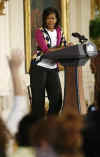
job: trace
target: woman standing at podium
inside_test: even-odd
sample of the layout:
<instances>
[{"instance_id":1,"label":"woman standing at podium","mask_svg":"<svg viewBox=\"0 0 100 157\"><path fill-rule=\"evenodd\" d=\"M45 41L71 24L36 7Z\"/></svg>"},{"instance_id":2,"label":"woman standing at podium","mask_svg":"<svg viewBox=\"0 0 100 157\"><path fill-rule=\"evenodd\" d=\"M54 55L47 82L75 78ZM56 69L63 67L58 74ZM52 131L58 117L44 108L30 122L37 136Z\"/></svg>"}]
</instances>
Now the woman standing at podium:
<instances>
[{"instance_id":1,"label":"woman standing at podium","mask_svg":"<svg viewBox=\"0 0 100 157\"><path fill-rule=\"evenodd\" d=\"M35 59L32 59L30 71L30 81L32 96L32 104L31 109L32 114L38 118L39 119L43 117L45 112L45 107L44 109L45 101L45 90L47 91L47 95L49 100L49 109L48 114L58 114L62 106L62 97L61 86L58 71L59 71L58 68L57 63L53 62L52 60L46 59L41 58L40 56L45 53L49 52L53 52L59 49L64 49L62 48L66 47L66 41L62 30L60 26L59 27L60 18L59 20L59 15L56 9L51 7L48 8L47 8L43 11L42 22L42 27L37 29L35 32L35 38L37 45L37 50L34 56L32 57Z\"/></svg>"}]
</instances>

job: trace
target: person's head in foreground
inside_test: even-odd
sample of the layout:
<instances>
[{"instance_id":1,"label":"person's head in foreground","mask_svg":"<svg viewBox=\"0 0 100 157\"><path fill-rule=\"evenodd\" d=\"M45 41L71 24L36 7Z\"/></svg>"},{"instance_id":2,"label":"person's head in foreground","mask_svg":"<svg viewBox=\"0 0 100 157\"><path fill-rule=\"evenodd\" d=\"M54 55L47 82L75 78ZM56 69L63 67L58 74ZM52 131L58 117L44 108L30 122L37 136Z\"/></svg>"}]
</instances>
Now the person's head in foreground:
<instances>
[{"instance_id":1,"label":"person's head in foreground","mask_svg":"<svg viewBox=\"0 0 100 157\"><path fill-rule=\"evenodd\" d=\"M44 151L46 155L48 154L49 157L51 151L52 156L55 155L53 156L76 157L81 156L82 153L81 150L82 143L81 130L83 126L83 123L81 117L78 113L71 111L73 110L69 110L59 117L55 116L50 116L46 118L48 119L44 119L39 122L36 129L33 126L33 131L30 133L33 133L32 144L34 147L39 148L36 150L39 150L37 154L37 156L43 157L42 156L42 155ZM50 151L47 153L46 152Z\"/></svg>"}]
</instances>

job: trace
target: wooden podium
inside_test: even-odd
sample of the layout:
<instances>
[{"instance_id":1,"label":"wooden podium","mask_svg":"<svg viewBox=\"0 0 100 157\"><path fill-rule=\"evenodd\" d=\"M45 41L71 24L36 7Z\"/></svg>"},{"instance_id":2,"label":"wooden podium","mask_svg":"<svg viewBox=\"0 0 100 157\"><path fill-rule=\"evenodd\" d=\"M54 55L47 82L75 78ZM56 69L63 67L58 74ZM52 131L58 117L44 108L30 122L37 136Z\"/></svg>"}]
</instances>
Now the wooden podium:
<instances>
[{"instance_id":1,"label":"wooden podium","mask_svg":"<svg viewBox=\"0 0 100 157\"><path fill-rule=\"evenodd\" d=\"M49 53L49 52L42 57L46 58L51 59L57 62L60 62L64 67L64 100L63 105L64 107L71 106L75 108L76 110L81 111L81 107L80 102L81 104L83 100L84 101L84 95L82 83L82 71L81 66L82 66L88 61L89 57L83 52L84 50L80 48L76 45L77 46L71 46L55 52ZM79 52L80 50L81 52L81 53ZM81 79L80 77L81 75ZM84 102L82 103L84 104Z\"/></svg>"},{"instance_id":2,"label":"wooden podium","mask_svg":"<svg viewBox=\"0 0 100 157\"><path fill-rule=\"evenodd\" d=\"M65 106L69 105L73 107L78 110L78 111L82 113L86 113L86 107L84 95L83 85L82 76L82 68L81 66L75 67L68 66L64 67L65 78L64 76L65 82L64 97L64 105L67 105Z\"/></svg>"},{"instance_id":3,"label":"wooden podium","mask_svg":"<svg viewBox=\"0 0 100 157\"><path fill-rule=\"evenodd\" d=\"M67 105L65 106L69 105L74 107L79 110L80 110L79 96L78 89L78 74L77 67L65 66L64 69L64 74L65 84L64 88L65 86L64 91L64 105Z\"/></svg>"}]
</instances>

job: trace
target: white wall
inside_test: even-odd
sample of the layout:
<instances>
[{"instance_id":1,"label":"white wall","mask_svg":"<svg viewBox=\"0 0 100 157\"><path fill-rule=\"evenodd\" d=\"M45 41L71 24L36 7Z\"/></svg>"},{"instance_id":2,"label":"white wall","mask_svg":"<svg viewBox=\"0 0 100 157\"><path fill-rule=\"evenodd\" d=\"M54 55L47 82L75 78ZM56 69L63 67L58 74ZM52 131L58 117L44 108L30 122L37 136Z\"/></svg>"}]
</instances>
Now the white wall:
<instances>
[{"instance_id":1,"label":"white wall","mask_svg":"<svg viewBox=\"0 0 100 157\"><path fill-rule=\"evenodd\" d=\"M9 20L9 33L10 45L10 49L15 48L22 48L20 49L24 50L24 24L23 9L23 0L10 0L9 3L8 7L9 13L9 18L8 16Z\"/></svg>"},{"instance_id":2,"label":"white wall","mask_svg":"<svg viewBox=\"0 0 100 157\"><path fill-rule=\"evenodd\" d=\"M12 106L13 100L12 98L13 94L12 82L11 77L7 63L6 55L10 56L11 54L12 49L19 48L24 51L24 25L23 8L23 0L10 0L7 5L5 10L6 14L5 16L0 16L0 69L1 67L0 72L0 95L1 100L4 99L4 100L0 102L4 103L1 105L1 109L3 113L3 117L7 119L8 111L9 113ZM25 62L24 62L20 70L23 79L23 83L25 83ZM1 96L5 96L6 97L2 97L1 99Z\"/></svg>"},{"instance_id":3,"label":"white wall","mask_svg":"<svg viewBox=\"0 0 100 157\"><path fill-rule=\"evenodd\" d=\"M10 0L9 3L8 8L9 14L9 18L8 16L9 20L9 45L11 51L14 48L19 48L24 51L24 17L23 12L24 14L23 9L23 0ZM23 64L22 72L25 73L24 65Z\"/></svg>"},{"instance_id":4,"label":"white wall","mask_svg":"<svg viewBox=\"0 0 100 157\"><path fill-rule=\"evenodd\" d=\"M0 16L0 69L1 67L0 74L0 82L2 82L2 84L0 86L0 96L4 94L3 93L6 95L9 94L9 90L8 89L10 88L10 84L8 82L9 78L10 80L9 74L10 76L9 71L6 58L6 55L9 55L10 57L11 51L14 48L19 48L23 50L24 52L24 26L23 9L23 0L10 0L6 6L6 11L5 9L6 15L2 16ZM23 75L24 78L25 68L25 61L24 64L21 69L21 72ZM6 74L6 78L5 76Z\"/></svg>"},{"instance_id":5,"label":"white wall","mask_svg":"<svg viewBox=\"0 0 100 157\"><path fill-rule=\"evenodd\" d=\"M9 81L10 77L8 65L7 60L7 58L9 50L9 35L8 20L8 5L6 5L6 11L5 9L6 15L4 16L0 16L0 96L7 95L9 94Z\"/></svg>"}]
</instances>

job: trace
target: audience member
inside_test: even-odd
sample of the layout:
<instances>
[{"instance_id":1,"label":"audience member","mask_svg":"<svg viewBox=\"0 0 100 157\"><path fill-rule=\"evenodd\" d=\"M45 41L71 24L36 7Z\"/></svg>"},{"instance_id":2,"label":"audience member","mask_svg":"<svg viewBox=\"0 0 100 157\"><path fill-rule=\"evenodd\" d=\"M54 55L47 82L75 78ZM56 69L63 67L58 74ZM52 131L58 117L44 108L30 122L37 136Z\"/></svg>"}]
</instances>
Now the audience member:
<instances>
[{"instance_id":1,"label":"audience member","mask_svg":"<svg viewBox=\"0 0 100 157\"><path fill-rule=\"evenodd\" d=\"M59 117L55 116L48 116L47 119L42 119L37 125L36 130L33 125L33 130L31 130L31 133L33 137L31 139L32 144L36 149L36 156L39 157L47 157L51 156L54 157L59 156L74 157L78 157L82 156L81 148L82 144L81 130L83 125L82 120L80 117L79 113L73 112L73 110L69 110L71 111L67 111Z\"/></svg>"},{"instance_id":2,"label":"audience member","mask_svg":"<svg viewBox=\"0 0 100 157\"><path fill-rule=\"evenodd\" d=\"M27 115L23 117L23 119L19 122L18 129L18 130L15 136L16 138L17 148L15 152L10 156L13 157L25 157L23 156L34 157L35 155L35 151L31 146L30 137L31 139L30 135L30 131L33 124L36 128L37 118L34 118L33 115L29 114L27 114Z\"/></svg>"},{"instance_id":3,"label":"audience member","mask_svg":"<svg viewBox=\"0 0 100 157\"><path fill-rule=\"evenodd\" d=\"M3 120L0 118L0 157L5 157L7 156L6 152L7 153L8 146L7 148L9 142L10 134L6 127L6 125L5 125Z\"/></svg>"},{"instance_id":4,"label":"audience member","mask_svg":"<svg viewBox=\"0 0 100 157\"><path fill-rule=\"evenodd\" d=\"M24 87L22 78L20 74L20 68L22 64L22 63L24 60L24 55L22 51L18 49L14 49L16 50L13 50L11 55L11 59L7 60L9 61L9 64L11 72L12 79L13 83L14 93L14 103L12 109L13 110L9 113L8 117L7 126L10 132L14 135L16 133L18 124L19 122L26 113L28 109L27 107L26 94L25 89Z\"/></svg>"},{"instance_id":5,"label":"audience member","mask_svg":"<svg viewBox=\"0 0 100 157\"><path fill-rule=\"evenodd\" d=\"M92 112L96 110L96 106L94 104L90 104L92 105L89 105L88 110L88 112Z\"/></svg>"},{"instance_id":6,"label":"audience member","mask_svg":"<svg viewBox=\"0 0 100 157\"><path fill-rule=\"evenodd\" d=\"M84 144L83 146L85 154L86 157L99 157L100 153L100 147L99 149L100 143L100 90L98 90L97 92L96 90L95 97L95 106L96 110L92 112L88 112L85 118L85 125L86 123L84 130L83 129Z\"/></svg>"},{"instance_id":7,"label":"audience member","mask_svg":"<svg viewBox=\"0 0 100 157\"><path fill-rule=\"evenodd\" d=\"M24 59L24 55L22 51L18 49L14 49L16 50L12 50L11 54L11 58L8 58L9 68L11 72L12 79L14 92L14 104L12 110L9 114L7 123L3 124L2 119L0 122L0 129L2 129L0 133L1 138L0 143L2 143L2 145L0 147L0 156L4 154L5 155L5 153L6 143L8 149L6 151L8 153L7 156L11 150L12 153L13 149L14 148L10 148L13 147L13 139L14 139L12 135L14 135L16 133L18 124L19 122L25 114L25 113L27 109L25 90L24 85L23 87L23 82L22 78L20 74L20 68ZM8 128L9 136L9 141L7 141L7 137L6 133ZM7 128L5 131L5 126L4 126L5 124ZM3 152L4 149L4 153Z\"/></svg>"},{"instance_id":8,"label":"audience member","mask_svg":"<svg viewBox=\"0 0 100 157\"><path fill-rule=\"evenodd\" d=\"M19 123L18 127L18 131L17 131L16 135L15 135L18 146L30 146L29 133L32 126L33 124L34 126L37 122L37 118L35 116L34 118L32 114L28 114L26 115L25 115Z\"/></svg>"}]
</instances>

